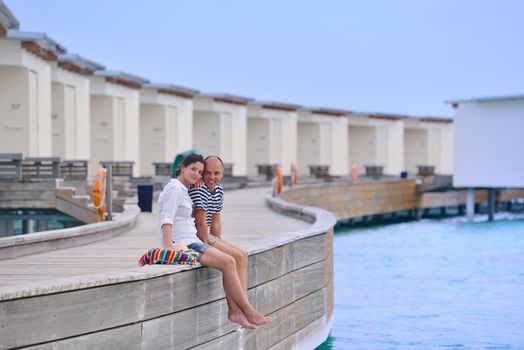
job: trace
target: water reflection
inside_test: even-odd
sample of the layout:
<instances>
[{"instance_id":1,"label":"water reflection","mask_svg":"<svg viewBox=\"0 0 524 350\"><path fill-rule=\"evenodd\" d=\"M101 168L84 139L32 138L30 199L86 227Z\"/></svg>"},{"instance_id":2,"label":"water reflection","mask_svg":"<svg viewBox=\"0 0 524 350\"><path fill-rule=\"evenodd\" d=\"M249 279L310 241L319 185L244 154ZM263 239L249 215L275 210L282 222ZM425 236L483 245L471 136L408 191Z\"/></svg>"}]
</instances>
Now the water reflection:
<instances>
[{"instance_id":1,"label":"water reflection","mask_svg":"<svg viewBox=\"0 0 524 350\"><path fill-rule=\"evenodd\" d=\"M18 208L16 209L0 209L0 238L5 237L30 233L67 228L78 226L84 224L75 218L61 212L55 209L38 209Z\"/></svg>"}]
</instances>

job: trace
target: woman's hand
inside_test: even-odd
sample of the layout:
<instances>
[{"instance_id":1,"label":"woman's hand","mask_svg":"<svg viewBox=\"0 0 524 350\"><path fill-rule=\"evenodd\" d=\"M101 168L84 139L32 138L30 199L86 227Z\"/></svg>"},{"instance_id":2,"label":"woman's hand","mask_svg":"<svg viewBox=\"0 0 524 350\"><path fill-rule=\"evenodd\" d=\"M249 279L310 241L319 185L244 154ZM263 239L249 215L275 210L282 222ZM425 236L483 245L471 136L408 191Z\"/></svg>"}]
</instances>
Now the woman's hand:
<instances>
[{"instance_id":1,"label":"woman's hand","mask_svg":"<svg viewBox=\"0 0 524 350\"><path fill-rule=\"evenodd\" d=\"M162 238L163 248L166 249L171 250L175 250L174 246L173 245L171 234L172 226L171 224L166 224L162 225Z\"/></svg>"},{"instance_id":2,"label":"woman's hand","mask_svg":"<svg viewBox=\"0 0 524 350\"><path fill-rule=\"evenodd\" d=\"M194 184L194 188L198 189L204 185L204 183L203 178L201 178Z\"/></svg>"}]
</instances>

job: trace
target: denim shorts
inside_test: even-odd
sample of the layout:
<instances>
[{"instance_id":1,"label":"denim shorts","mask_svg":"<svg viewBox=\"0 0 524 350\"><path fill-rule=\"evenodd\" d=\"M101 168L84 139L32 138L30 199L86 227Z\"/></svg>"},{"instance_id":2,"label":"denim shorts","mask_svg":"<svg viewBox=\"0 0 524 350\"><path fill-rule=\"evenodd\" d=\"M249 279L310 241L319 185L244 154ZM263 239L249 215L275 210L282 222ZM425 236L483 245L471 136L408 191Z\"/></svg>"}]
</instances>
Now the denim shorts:
<instances>
[{"instance_id":1,"label":"denim shorts","mask_svg":"<svg viewBox=\"0 0 524 350\"><path fill-rule=\"evenodd\" d=\"M187 247L195 251L202 253L204 253L210 246L209 244L201 242L196 242L189 244Z\"/></svg>"}]
</instances>

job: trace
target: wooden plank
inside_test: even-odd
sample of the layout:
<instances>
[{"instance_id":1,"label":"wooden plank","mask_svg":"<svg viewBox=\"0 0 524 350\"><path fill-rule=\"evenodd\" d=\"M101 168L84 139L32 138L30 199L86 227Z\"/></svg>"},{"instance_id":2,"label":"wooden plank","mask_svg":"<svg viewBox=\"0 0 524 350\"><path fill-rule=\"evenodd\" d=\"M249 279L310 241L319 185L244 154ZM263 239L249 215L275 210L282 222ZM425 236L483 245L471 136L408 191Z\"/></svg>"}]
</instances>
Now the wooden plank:
<instances>
[{"instance_id":1,"label":"wooden plank","mask_svg":"<svg viewBox=\"0 0 524 350\"><path fill-rule=\"evenodd\" d=\"M112 285L99 288L80 290L59 295L50 295L5 301L0 304L0 317L2 324L0 331L0 348L4 349L29 345L73 336L136 322L140 313L141 303L141 285L137 283L126 283L128 284Z\"/></svg>"}]
</instances>

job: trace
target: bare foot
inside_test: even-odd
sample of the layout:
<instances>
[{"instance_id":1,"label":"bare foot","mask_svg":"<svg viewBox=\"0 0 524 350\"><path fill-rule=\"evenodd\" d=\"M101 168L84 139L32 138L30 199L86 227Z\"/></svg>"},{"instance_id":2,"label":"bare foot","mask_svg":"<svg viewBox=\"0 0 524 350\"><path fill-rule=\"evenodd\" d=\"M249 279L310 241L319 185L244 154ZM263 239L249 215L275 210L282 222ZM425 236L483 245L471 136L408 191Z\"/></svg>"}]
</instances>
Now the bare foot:
<instances>
[{"instance_id":1,"label":"bare foot","mask_svg":"<svg viewBox=\"0 0 524 350\"><path fill-rule=\"evenodd\" d=\"M256 325L250 323L244 314L240 312L241 313L228 314L228 319L232 322L236 323L248 329L256 329Z\"/></svg>"},{"instance_id":2,"label":"bare foot","mask_svg":"<svg viewBox=\"0 0 524 350\"><path fill-rule=\"evenodd\" d=\"M271 317L267 317L254 310L253 312L247 313L245 315L248 321L253 324L258 326L259 325L267 324L273 321Z\"/></svg>"}]
</instances>

